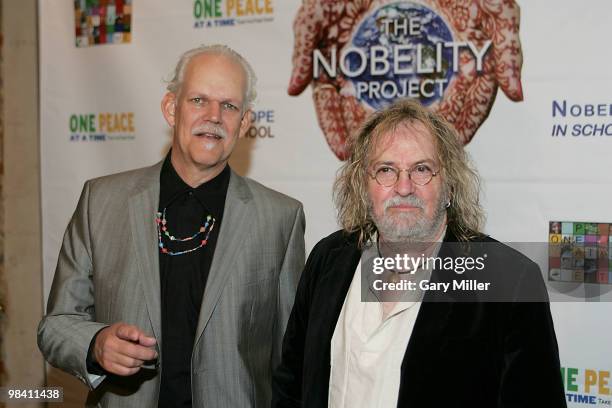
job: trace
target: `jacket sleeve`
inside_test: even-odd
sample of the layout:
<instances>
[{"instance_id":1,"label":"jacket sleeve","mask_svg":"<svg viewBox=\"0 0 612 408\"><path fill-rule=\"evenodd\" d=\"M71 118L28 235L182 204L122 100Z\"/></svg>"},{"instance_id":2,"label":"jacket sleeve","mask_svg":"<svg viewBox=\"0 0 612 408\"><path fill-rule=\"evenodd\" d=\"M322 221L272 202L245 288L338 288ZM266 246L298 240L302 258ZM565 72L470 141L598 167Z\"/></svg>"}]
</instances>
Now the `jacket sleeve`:
<instances>
[{"instance_id":1,"label":"jacket sleeve","mask_svg":"<svg viewBox=\"0 0 612 408\"><path fill-rule=\"evenodd\" d=\"M94 321L94 295L92 257L89 223L90 182L86 182L82 192L77 207L64 235L61 249L48 301L47 312L38 326L38 345L48 363L77 377L92 389L102 381L103 377L88 373L86 364L88 351L91 341L96 333L107 325Z\"/></svg>"},{"instance_id":2,"label":"jacket sleeve","mask_svg":"<svg viewBox=\"0 0 612 408\"><path fill-rule=\"evenodd\" d=\"M295 213L294 221L282 264L278 282L279 288L277 302L277 318L275 323L271 367L274 370L280 363L283 336L285 332L290 313L292 308L300 275L304 267L305 253L304 233L305 229L305 218L302 206L300 205Z\"/></svg>"},{"instance_id":3,"label":"jacket sleeve","mask_svg":"<svg viewBox=\"0 0 612 408\"><path fill-rule=\"evenodd\" d=\"M538 302L516 302L508 304L509 308L503 344L503 357L499 401L499 408L524 407L535 407L566 408L566 404L560 368L559 351L545 286L538 265L531 264L519 285L519 290L532 296L538 291Z\"/></svg>"}]
</instances>

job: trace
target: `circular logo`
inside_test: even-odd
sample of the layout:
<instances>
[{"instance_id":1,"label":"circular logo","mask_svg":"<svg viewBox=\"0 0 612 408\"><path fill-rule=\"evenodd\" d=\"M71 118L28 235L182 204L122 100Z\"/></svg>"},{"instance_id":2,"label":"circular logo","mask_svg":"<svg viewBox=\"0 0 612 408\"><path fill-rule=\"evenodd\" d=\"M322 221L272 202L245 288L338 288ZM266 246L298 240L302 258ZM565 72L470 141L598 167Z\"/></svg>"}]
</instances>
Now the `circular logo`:
<instances>
[{"instance_id":1,"label":"circular logo","mask_svg":"<svg viewBox=\"0 0 612 408\"><path fill-rule=\"evenodd\" d=\"M422 5L410 2L399 2L380 7L365 17L355 30L344 62L346 71L353 74L348 76L359 100L374 109L384 108L398 98L408 97L417 99L424 105L429 105L440 100L454 74L453 65L453 37L449 27L442 17L432 10Z\"/></svg>"}]
</instances>

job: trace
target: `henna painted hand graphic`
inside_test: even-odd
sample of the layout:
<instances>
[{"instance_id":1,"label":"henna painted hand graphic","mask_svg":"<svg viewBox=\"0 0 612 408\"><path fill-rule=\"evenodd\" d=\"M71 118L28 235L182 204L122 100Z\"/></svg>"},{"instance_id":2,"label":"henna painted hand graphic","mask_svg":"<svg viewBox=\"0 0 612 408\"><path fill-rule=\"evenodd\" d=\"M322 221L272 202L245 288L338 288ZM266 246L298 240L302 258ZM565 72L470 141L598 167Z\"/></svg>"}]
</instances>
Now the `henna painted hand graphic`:
<instances>
[{"instance_id":1,"label":"henna painted hand graphic","mask_svg":"<svg viewBox=\"0 0 612 408\"><path fill-rule=\"evenodd\" d=\"M515 0L412 0L412 2L428 8L441 17L447 22L455 42L470 42L479 48L491 41L480 70L476 66L476 58L464 47L458 54L458 68L445 90L441 99L430 106L440 113L455 127L462 142L467 144L487 117L500 87L509 99L520 102L523 98L521 78L522 55L519 34L520 10ZM344 160L348 157L349 139L372 109L358 99L347 84L349 80L339 71L333 78L324 73L317 78L313 77L313 53L316 49L328 58L334 48L338 52L348 45L358 24L373 10L387 5L401 3L396 0L304 0L294 22L294 38L293 68L287 93L294 96L300 94L312 82L314 104L319 124L331 149L339 159Z\"/></svg>"}]
</instances>

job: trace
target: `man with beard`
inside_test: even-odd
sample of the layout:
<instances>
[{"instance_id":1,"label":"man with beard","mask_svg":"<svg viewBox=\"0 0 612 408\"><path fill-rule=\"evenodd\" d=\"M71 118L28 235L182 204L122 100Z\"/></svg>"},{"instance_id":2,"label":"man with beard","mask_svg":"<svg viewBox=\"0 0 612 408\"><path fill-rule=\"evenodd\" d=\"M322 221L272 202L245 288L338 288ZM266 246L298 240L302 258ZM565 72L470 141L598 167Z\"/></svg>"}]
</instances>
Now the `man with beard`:
<instances>
[{"instance_id":1,"label":"man with beard","mask_svg":"<svg viewBox=\"0 0 612 408\"><path fill-rule=\"evenodd\" d=\"M302 276L284 339L281 364L275 373L273 385L273 407L337 408L444 407L565 407L557 344L545 288L538 266L519 253L481 233L483 212L479 204L478 177L449 123L416 102L404 99L369 117L355 138L351 155L339 173L335 185L335 197L341 230L320 241L311 252ZM497 298L469 291L455 290L453 294L424 292L419 286L407 296L394 296L392 284L415 280L443 285L451 278L439 264L411 269L405 265L390 267L380 278L391 289L377 293L370 284L372 257L388 260L400 254L455 261L456 269L449 274L459 276L459 260L479 257L488 244L496 247L485 260L489 275L503 283Z\"/></svg>"},{"instance_id":2,"label":"man with beard","mask_svg":"<svg viewBox=\"0 0 612 408\"><path fill-rule=\"evenodd\" d=\"M65 234L45 316L39 326L38 343L48 362L76 376L92 389L88 403L109 407L261 407L270 405L272 369L279 364L281 342L304 259L304 216L300 202L233 172L227 162L239 138L244 136L251 123L256 78L250 65L240 54L221 44L190 49L180 57L160 107L173 135L172 147L166 158L153 166L87 181Z\"/></svg>"}]
</instances>

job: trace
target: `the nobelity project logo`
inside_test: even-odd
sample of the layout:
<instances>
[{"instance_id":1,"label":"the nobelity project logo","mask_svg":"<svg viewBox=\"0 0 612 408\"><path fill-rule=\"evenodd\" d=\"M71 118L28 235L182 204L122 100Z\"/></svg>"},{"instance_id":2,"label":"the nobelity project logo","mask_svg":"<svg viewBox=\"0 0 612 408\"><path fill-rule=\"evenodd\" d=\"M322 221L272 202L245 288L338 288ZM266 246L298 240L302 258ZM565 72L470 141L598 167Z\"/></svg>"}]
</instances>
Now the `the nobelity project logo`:
<instances>
[{"instance_id":1,"label":"the nobelity project logo","mask_svg":"<svg viewBox=\"0 0 612 408\"><path fill-rule=\"evenodd\" d=\"M194 0L193 7L193 14L195 19L194 28L222 27L233 26L243 24L270 22L274 20L274 13L273 0Z\"/></svg>"},{"instance_id":2,"label":"the nobelity project logo","mask_svg":"<svg viewBox=\"0 0 612 408\"><path fill-rule=\"evenodd\" d=\"M587 369L567 367L561 367L561 373L566 394L566 400L574 406L587 405L601 407L608 407L612 406L612 384L610 380L610 370L604 370Z\"/></svg>"},{"instance_id":3,"label":"the nobelity project logo","mask_svg":"<svg viewBox=\"0 0 612 408\"><path fill-rule=\"evenodd\" d=\"M102 113L73 114L69 116L69 127L70 133L69 140L72 142L97 142L120 141L130 141L135 139L134 112L104 112Z\"/></svg>"},{"instance_id":4,"label":"the nobelity project logo","mask_svg":"<svg viewBox=\"0 0 612 408\"><path fill-rule=\"evenodd\" d=\"M577 103L564 100L552 100L552 118L554 122L552 126L551 136L558 139L597 138L607 138L612 140L612 103Z\"/></svg>"},{"instance_id":5,"label":"the nobelity project logo","mask_svg":"<svg viewBox=\"0 0 612 408\"><path fill-rule=\"evenodd\" d=\"M328 60L319 49L314 51L314 77L319 78L323 73L333 78L338 76L338 68L351 84L358 99L374 109L381 108L397 98L407 97L420 99L423 104L428 105L440 100L448 88L449 82L459 69L458 58L460 50L465 47L475 57L477 73L483 70L483 59L492 44L490 40L485 41L481 48L471 42L462 43L454 40L449 28L441 17L425 7L409 3L401 3L379 9L365 18L354 33L351 43L340 52L334 47Z\"/></svg>"},{"instance_id":6,"label":"the nobelity project logo","mask_svg":"<svg viewBox=\"0 0 612 408\"><path fill-rule=\"evenodd\" d=\"M520 79L522 56L518 32L520 15L518 5L512 0L501 2L461 2L422 0L405 1L373 0L323 2L312 0L304 0L294 23L295 37L292 74L288 90L290 95L298 95L312 82L315 108L322 129L329 145L339 159L347 159L349 139L369 113L387 106L399 98L414 98L442 114L455 128L463 143L467 144L488 116L499 88L513 101L520 101L523 97Z\"/></svg>"}]
</instances>

